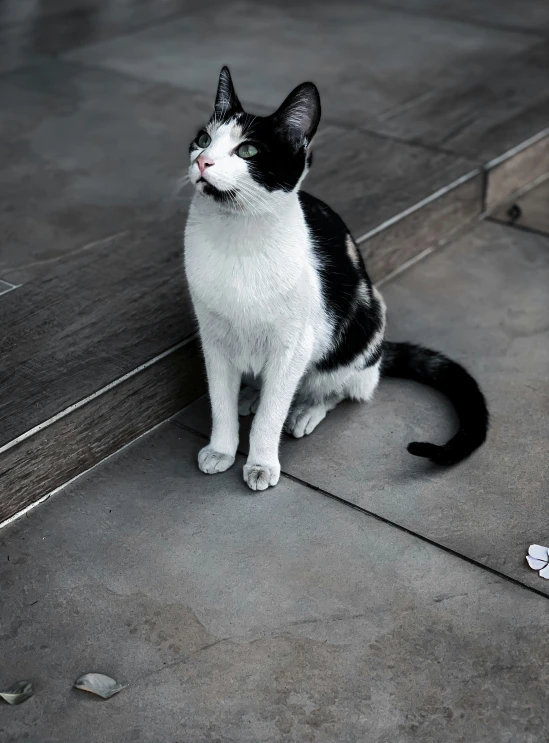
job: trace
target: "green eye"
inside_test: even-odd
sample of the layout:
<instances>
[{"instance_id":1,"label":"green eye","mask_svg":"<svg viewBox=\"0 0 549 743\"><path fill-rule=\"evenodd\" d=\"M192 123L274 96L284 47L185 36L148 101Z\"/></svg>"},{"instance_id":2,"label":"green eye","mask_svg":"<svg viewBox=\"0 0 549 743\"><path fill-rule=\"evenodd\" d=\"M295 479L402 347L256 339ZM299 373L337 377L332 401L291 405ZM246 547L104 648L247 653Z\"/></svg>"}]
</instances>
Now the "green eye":
<instances>
[{"instance_id":1,"label":"green eye","mask_svg":"<svg viewBox=\"0 0 549 743\"><path fill-rule=\"evenodd\" d=\"M242 158L247 159L251 158L258 154L259 150L253 145L249 143L244 143L238 147L237 151L237 155Z\"/></svg>"},{"instance_id":2,"label":"green eye","mask_svg":"<svg viewBox=\"0 0 549 743\"><path fill-rule=\"evenodd\" d=\"M204 148L208 147L211 142L211 137L205 132L204 132L199 135L197 142L198 146L204 149Z\"/></svg>"}]
</instances>

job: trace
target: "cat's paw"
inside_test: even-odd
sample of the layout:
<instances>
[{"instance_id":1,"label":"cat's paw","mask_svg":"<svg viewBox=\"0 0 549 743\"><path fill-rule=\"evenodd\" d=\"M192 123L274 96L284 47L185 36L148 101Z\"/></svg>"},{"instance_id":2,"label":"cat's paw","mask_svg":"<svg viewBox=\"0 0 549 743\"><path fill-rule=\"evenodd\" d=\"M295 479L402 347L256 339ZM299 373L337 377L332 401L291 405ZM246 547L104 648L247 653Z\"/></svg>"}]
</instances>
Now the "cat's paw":
<instances>
[{"instance_id":1,"label":"cat's paw","mask_svg":"<svg viewBox=\"0 0 549 743\"><path fill-rule=\"evenodd\" d=\"M254 491L267 489L270 486L274 486L278 483L280 476L280 465L267 465L248 463L244 466L243 473L243 477L248 486Z\"/></svg>"},{"instance_id":2,"label":"cat's paw","mask_svg":"<svg viewBox=\"0 0 549 743\"><path fill-rule=\"evenodd\" d=\"M256 412L260 398L260 390L246 385L241 389L239 395L238 410L239 416L247 416Z\"/></svg>"},{"instance_id":3,"label":"cat's paw","mask_svg":"<svg viewBox=\"0 0 549 743\"><path fill-rule=\"evenodd\" d=\"M205 446L198 454L198 464L201 471L207 474L213 474L223 472L233 465L235 457L228 454L221 453L216 451L209 446Z\"/></svg>"},{"instance_id":4,"label":"cat's paw","mask_svg":"<svg viewBox=\"0 0 549 743\"><path fill-rule=\"evenodd\" d=\"M291 409L285 424L284 430L295 437L300 438L313 432L318 425L326 416L327 410L324 405L299 404Z\"/></svg>"}]
</instances>

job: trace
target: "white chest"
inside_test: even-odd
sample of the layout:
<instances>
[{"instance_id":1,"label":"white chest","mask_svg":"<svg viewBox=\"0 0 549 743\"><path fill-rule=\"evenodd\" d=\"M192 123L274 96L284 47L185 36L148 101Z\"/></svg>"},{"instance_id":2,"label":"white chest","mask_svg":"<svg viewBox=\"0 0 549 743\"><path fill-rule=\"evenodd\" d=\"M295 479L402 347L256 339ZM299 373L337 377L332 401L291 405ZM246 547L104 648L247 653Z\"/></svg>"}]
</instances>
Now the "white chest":
<instances>
[{"instance_id":1,"label":"white chest","mask_svg":"<svg viewBox=\"0 0 549 743\"><path fill-rule=\"evenodd\" d=\"M193 204L185 232L185 270L194 300L202 302L212 311L234 322L254 323L273 322L300 298L304 301L307 290L309 261L307 253L308 233L300 211L290 212L285 221L274 218L255 220L217 214L203 215Z\"/></svg>"}]
</instances>

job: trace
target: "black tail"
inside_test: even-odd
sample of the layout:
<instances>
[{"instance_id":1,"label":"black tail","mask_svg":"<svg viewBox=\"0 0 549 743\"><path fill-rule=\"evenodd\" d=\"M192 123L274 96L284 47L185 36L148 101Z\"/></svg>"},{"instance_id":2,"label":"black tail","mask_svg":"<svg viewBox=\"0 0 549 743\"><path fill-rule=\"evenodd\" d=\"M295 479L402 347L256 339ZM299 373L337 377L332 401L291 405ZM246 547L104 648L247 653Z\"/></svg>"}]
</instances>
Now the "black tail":
<instances>
[{"instance_id":1,"label":"black tail","mask_svg":"<svg viewBox=\"0 0 549 743\"><path fill-rule=\"evenodd\" d=\"M488 431L489 415L485 399L475 380L462 366L439 353L423 347L405 343L394 343L385 341L384 346L382 368L382 376L406 378L423 383L445 394L455 407L459 421L459 430L447 443L441 446L429 443L415 442L409 444L407 448L410 453L416 456L425 457L438 464L445 465L456 464L467 457L484 443Z\"/></svg>"}]
</instances>

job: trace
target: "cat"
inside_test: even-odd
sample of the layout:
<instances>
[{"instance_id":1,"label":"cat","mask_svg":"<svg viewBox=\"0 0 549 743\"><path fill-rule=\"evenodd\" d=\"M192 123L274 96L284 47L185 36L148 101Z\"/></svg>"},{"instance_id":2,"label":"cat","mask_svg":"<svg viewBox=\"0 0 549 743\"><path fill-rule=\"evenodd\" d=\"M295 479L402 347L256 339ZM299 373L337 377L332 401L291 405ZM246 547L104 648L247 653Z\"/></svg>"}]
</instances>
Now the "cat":
<instances>
[{"instance_id":1,"label":"cat","mask_svg":"<svg viewBox=\"0 0 549 743\"><path fill-rule=\"evenodd\" d=\"M276 485L280 477L279 442L283 429L298 438L309 434L342 399L370 401L382 376L397 376L420 381L445 393L456 407L460 430L445 444L409 443L408 452L447 466L466 458L485 441L489 418L485 400L475 380L458 364L436 352L410 344L385 341L385 306L379 291L371 284L359 249L341 218L323 202L299 189L311 165L311 144L319 123L321 111L319 92L313 82L296 86L273 115L261 117L243 111L227 67L221 70L212 118L191 143L189 177L195 189L185 229L184 265L204 353L212 412L211 442L198 453L199 468L208 475L225 471L234 463L238 444L239 414L255 413L243 478L252 491ZM260 382L260 387L240 387L244 377Z\"/></svg>"}]
</instances>

